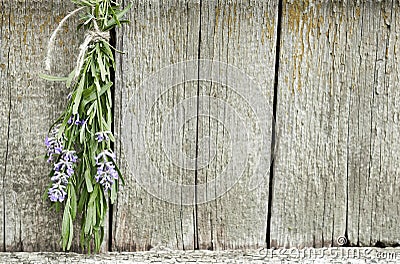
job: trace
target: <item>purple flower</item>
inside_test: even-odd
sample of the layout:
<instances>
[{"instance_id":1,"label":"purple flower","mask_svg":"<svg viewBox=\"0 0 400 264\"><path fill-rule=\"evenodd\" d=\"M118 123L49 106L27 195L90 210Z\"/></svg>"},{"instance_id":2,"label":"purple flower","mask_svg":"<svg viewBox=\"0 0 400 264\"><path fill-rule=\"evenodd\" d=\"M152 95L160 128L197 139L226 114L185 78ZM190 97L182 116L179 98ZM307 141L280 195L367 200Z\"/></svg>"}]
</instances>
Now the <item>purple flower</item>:
<instances>
[{"instance_id":1,"label":"purple flower","mask_svg":"<svg viewBox=\"0 0 400 264\"><path fill-rule=\"evenodd\" d=\"M54 175L51 177L52 185L48 192L49 197L52 202L58 202L56 201L63 202L66 196L67 195L65 191L68 183L68 179L73 175L75 163L76 163L78 158L75 151L63 151L61 157L58 162L54 164Z\"/></svg>"},{"instance_id":2,"label":"purple flower","mask_svg":"<svg viewBox=\"0 0 400 264\"><path fill-rule=\"evenodd\" d=\"M63 149L63 145L61 140L57 138L59 130L60 125L56 125L58 126L53 127L48 136L46 136L45 140L44 144L45 143L47 150L47 155L46 155L48 158L47 162L49 162L53 161L54 157L53 156L57 154L61 154Z\"/></svg>"},{"instance_id":3,"label":"purple flower","mask_svg":"<svg viewBox=\"0 0 400 264\"><path fill-rule=\"evenodd\" d=\"M67 123L70 124L75 123L73 124L78 125L82 126L86 124L86 120L82 119L81 120L79 114L74 115L76 116L70 116L70 117Z\"/></svg>"},{"instance_id":4,"label":"purple flower","mask_svg":"<svg viewBox=\"0 0 400 264\"><path fill-rule=\"evenodd\" d=\"M103 140L108 141L110 140L109 135L112 135L112 132L110 131L106 131L102 132L96 132L95 135L97 141L100 142L105 141Z\"/></svg>"},{"instance_id":5,"label":"purple flower","mask_svg":"<svg viewBox=\"0 0 400 264\"><path fill-rule=\"evenodd\" d=\"M52 202L58 202L56 201L63 202L67 194L65 191L65 186L60 186L60 188L54 187L53 185L53 187L49 189L48 193L49 197Z\"/></svg>"},{"instance_id":6,"label":"purple flower","mask_svg":"<svg viewBox=\"0 0 400 264\"><path fill-rule=\"evenodd\" d=\"M97 168L97 173L95 177L96 181L102 185L105 191L106 191L111 188L111 187L114 183L117 178L118 180L118 172L116 171L114 163L116 158L115 153L110 150L104 150L104 151L100 153L95 157Z\"/></svg>"}]
</instances>

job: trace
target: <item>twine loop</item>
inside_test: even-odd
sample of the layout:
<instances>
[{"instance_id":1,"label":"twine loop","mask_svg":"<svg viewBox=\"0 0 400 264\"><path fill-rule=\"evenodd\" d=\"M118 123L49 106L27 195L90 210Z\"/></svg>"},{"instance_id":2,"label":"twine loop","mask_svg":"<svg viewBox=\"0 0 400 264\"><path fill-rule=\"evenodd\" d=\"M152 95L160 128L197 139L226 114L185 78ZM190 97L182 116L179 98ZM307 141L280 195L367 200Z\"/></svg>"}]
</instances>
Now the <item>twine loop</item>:
<instances>
[{"instance_id":1,"label":"twine loop","mask_svg":"<svg viewBox=\"0 0 400 264\"><path fill-rule=\"evenodd\" d=\"M86 52L88 48L91 43L95 43L103 40L108 42L110 38L110 33L107 31L101 31L98 26L96 19L92 18L94 30L90 30L85 33L85 38L83 42L79 48L80 51L78 55L75 71L74 81L78 77L83 66ZM45 60L45 67L48 72L52 71L51 70L51 61L52 55L54 48L54 41L57 34L61 29L66 20L80 11L86 7L80 7L70 13L61 20L57 27L52 34L49 40L48 45L47 52Z\"/></svg>"}]
</instances>

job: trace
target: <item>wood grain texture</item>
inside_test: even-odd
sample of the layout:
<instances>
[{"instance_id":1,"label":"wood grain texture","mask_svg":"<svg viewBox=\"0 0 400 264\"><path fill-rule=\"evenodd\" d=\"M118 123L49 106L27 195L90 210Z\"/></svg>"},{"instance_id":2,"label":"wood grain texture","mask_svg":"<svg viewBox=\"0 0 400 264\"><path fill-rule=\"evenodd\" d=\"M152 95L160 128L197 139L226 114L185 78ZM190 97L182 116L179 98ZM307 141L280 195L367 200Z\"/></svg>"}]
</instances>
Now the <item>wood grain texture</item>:
<instances>
[{"instance_id":1,"label":"wood grain texture","mask_svg":"<svg viewBox=\"0 0 400 264\"><path fill-rule=\"evenodd\" d=\"M338 236L346 236L350 245L375 245L379 241L387 245L399 244L399 232L395 223L399 216L398 197L398 170L395 165L399 158L397 142L392 136L398 134L397 86L398 82L396 46L398 35L396 28L398 5L395 1L376 2L372 1L329 3L325 1L295 2L285 1L283 8L282 37L279 75L278 122L282 135L276 167L272 219L272 246L336 246Z\"/></svg>"},{"instance_id":2,"label":"wood grain texture","mask_svg":"<svg viewBox=\"0 0 400 264\"><path fill-rule=\"evenodd\" d=\"M269 182L265 174L254 174L251 154L239 179L233 187L212 182L219 177L233 175L239 171L242 159L232 165L234 147L246 142L246 137L258 128L252 108L261 101L250 88L243 95L235 91L235 83L194 82L187 79L196 69L201 76L207 70L204 64L156 78L154 90L156 97L148 97L148 91L141 89L143 81L164 67L184 60L209 59L233 65L258 84L267 106L272 104L278 13L278 1L254 1L149 0L136 2L127 16L132 22L117 31L117 48L127 53L117 55L115 107L116 152L120 158L126 183L113 210L112 250L135 251L166 247L174 249L239 249L265 247ZM283 0L277 109L279 143L274 172L271 232L271 246L276 247L310 247L337 246L338 236L346 236L351 246L399 245L399 176L400 146L397 139L400 133L399 92L399 49L400 7L398 1L307 1ZM0 4L0 165L1 180L0 217L0 251L60 251L61 214L49 210L50 203L41 199L49 181L47 174L50 169L40 157L45 151L43 140L48 129L65 105L68 92L62 84L50 83L39 79L48 39L56 24L74 7L69 1L3 0ZM65 75L72 69L79 42L73 18L56 39L52 74ZM154 165L165 179L187 185L212 183L206 189L196 188L192 191L171 189L153 173L137 175ZM138 177L146 177L163 195L181 198L181 204L172 204L155 197L137 182ZM122 136L126 131L134 133L128 143L132 150L148 148L149 159L137 152L124 152ZM131 117L140 116L136 121L137 127L125 127L123 112L128 109ZM202 197L212 201L194 206L184 204L188 201L194 202ZM165 90L166 80L182 81ZM213 69L219 77L228 74L222 69ZM269 164L269 154L266 149L262 164ZM135 113L136 108L148 110L148 116L139 115L147 112ZM270 129L271 119L259 120ZM237 116L230 116L229 109L234 109ZM217 188L227 189L222 193L216 193ZM240 127L244 115L245 127ZM72 249L78 250L76 242Z\"/></svg>"},{"instance_id":3,"label":"wood grain texture","mask_svg":"<svg viewBox=\"0 0 400 264\"><path fill-rule=\"evenodd\" d=\"M341 28L346 15L336 11L337 7L328 1L284 1L282 13L282 29L281 33L279 78L277 108L277 123L280 136L277 156L275 166L273 204L271 226L271 247L319 247L336 245L336 238L345 234L346 224L346 205L348 122L351 79L345 79L344 64L344 53L347 48L346 37L346 29Z\"/></svg>"},{"instance_id":4,"label":"wood grain texture","mask_svg":"<svg viewBox=\"0 0 400 264\"><path fill-rule=\"evenodd\" d=\"M348 236L351 245L400 245L400 231L398 225L400 210L398 201L400 197L399 184L399 169L397 165L400 158L399 146L397 138L400 128L398 121L399 83L398 70L399 60L397 52L398 47L400 10L398 1L370 2L366 1L357 5L346 7L346 21L343 25L348 33L348 44L343 59L346 63L344 71L348 83L350 100L349 108L348 167Z\"/></svg>"},{"instance_id":5,"label":"wood grain texture","mask_svg":"<svg viewBox=\"0 0 400 264\"><path fill-rule=\"evenodd\" d=\"M162 246L181 249L194 249L195 214L193 206L184 206L183 203L173 204L165 202L162 193L158 198L152 195L150 190L139 184L138 178L142 177L159 191L165 191L168 196L183 197L187 194L180 190L171 189L156 177L182 184L194 184L194 170L189 168L186 158L192 159L195 153L194 139L197 132L194 121L196 105L190 102L185 106L184 101L196 95L197 91L196 83L185 81L186 68L177 72L172 71L171 75L152 77L158 81L156 85L144 88L140 85L161 69L172 64L187 60L192 60L198 58L198 37L200 18L200 1L152 1L135 1L132 9L127 16L132 22L118 31L118 48L127 53L116 56L120 62L116 76L116 93L115 130L117 138L125 138L117 147L117 154L128 162L122 162L123 172L126 178L126 184L119 196L113 217L113 246L115 250L124 251L147 250L153 247ZM181 156L168 152L176 146L180 146ZM182 82L169 88L166 79ZM125 131L133 134L126 139ZM136 125L132 126L131 118L135 119ZM130 122L131 126L123 125L124 121ZM138 151L146 147L145 153ZM124 110L128 110L127 115L123 116ZM147 136L143 136L147 130Z\"/></svg>"},{"instance_id":6,"label":"wood grain texture","mask_svg":"<svg viewBox=\"0 0 400 264\"><path fill-rule=\"evenodd\" d=\"M50 168L41 157L45 154L44 139L50 126L57 118L66 102L67 91L62 84L50 83L39 78L38 74L44 71L42 66L49 36L63 16L73 9L74 5L61 1L0 1L0 47L0 95L1 106L0 111L0 171L2 180L0 209L1 213L0 220L1 228L0 241L2 246L1 250L14 251L42 251L60 250L61 214L50 210L50 202L41 200L49 181L48 174ZM52 74L59 75L66 75L72 68L74 50L78 45L74 28L76 24L72 22L71 27L61 29L60 36L56 40L56 48L53 55L53 65Z\"/></svg>"},{"instance_id":7,"label":"wood grain texture","mask_svg":"<svg viewBox=\"0 0 400 264\"><path fill-rule=\"evenodd\" d=\"M199 109L199 157L204 157L204 160L199 160L198 185L206 184L207 203L198 205L198 227L200 248L218 250L229 249L258 248L266 245L266 230L268 205L270 150L272 133L272 112L277 16L278 1L203 1L201 12L201 29L200 58L221 62L214 69L208 69L218 76L212 81L201 81L199 88ZM257 144L257 135L262 135L265 140L264 144ZM207 63L201 63L200 69L207 67ZM224 64L232 65L226 68Z\"/></svg>"},{"instance_id":8,"label":"wood grain texture","mask_svg":"<svg viewBox=\"0 0 400 264\"><path fill-rule=\"evenodd\" d=\"M290 249L286 250L279 249L271 250L266 249L250 250L228 250L224 251L192 250L180 251L176 250L166 251L168 250L137 252L120 252L122 253L113 252L105 254L88 255L73 253L53 252L39 252L35 253L17 252L12 252L0 253L0 263L17 264L22 263L26 264L49 263L91 264L93 263L112 264L116 263L123 264L133 263L138 264L163 263L167 264L180 263L187 263L206 264L213 263L218 264L245 263L260 264L267 263L271 264L294 263L313 263L318 261L319 264L340 263L374 263L378 264L395 263L400 253L400 248L370 248L363 247L359 248L305 248L301 250Z\"/></svg>"}]
</instances>

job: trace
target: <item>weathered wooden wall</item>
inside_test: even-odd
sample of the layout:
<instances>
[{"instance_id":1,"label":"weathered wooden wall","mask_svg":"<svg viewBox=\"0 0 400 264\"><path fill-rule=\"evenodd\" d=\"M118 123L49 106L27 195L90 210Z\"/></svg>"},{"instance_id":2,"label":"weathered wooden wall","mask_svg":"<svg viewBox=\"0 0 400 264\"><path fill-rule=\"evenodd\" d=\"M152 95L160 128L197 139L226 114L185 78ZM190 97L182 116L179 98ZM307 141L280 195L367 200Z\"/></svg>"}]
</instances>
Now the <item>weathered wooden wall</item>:
<instances>
[{"instance_id":1,"label":"weathered wooden wall","mask_svg":"<svg viewBox=\"0 0 400 264\"><path fill-rule=\"evenodd\" d=\"M399 83L397 66L399 61L397 52L398 46L400 10L398 1L377 1L309 2L296 1L283 4L278 99L278 123L282 133L276 165L272 221L272 246L328 246L334 244L338 236L346 235L351 245L399 244L400 240L400 230L396 225L396 220L400 214L398 202L399 192L398 169L396 165L399 159L397 135L399 131L398 114Z\"/></svg>"},{"instance_id":2,"label":"weathered wooden wall","mask_svg":"<svg viewBox=\"0 0 400 264\"><path fill-rule=\"evenodd\" d=\"M163 246L175 249L228 249L264 247L269 242L273 247L336 246L338 236L346 236L351 245L394 245L400 243L399 210L399 170L400 148L397 139L399 135L398 84L400 9L398 1L289 1L267 0L259 1L150 0L136 1L128 16L132 23L117 30L117 47L127 54L117 55L118 65L115 90L115 133L134 149L149 143L152 160L145 160L134 151L124 158L123 140L115 144L128 181L112 211L112 249L131 251ZM31 1L0 1L0 172L2 177L0 211L0 251L59 251L60 215L49 210L49 203L40 200L48 181L48 168L40 156L44 152L43 141L45 133L62 109L68 91L61 85L40 80L36 75L41 72L48 38L61 18L73 9L73 5L62 0ZM209 59L234 65L259 84L266 103L272 108L275 96L277 129L279 141L271 183L269 173L253 178L251 160L239 182L229 191L217 199L196 206L184 204L186 193L182 190L174 195L182 199L182 204L172 204L154 197L138 184L136 172L146 171L154 161L164 177L181 184L210 183L229 165L232 145L238 143L249 132L234 128L237 119L225 114L229 106L244 114L246 105L225 85L207 82L184 82L191 70L182 68L183 74L170 78L183 81L159 97L156 103L139 89L142 82L162 68L181 61ZM75 32L75 19L63 29L57 41L52 72L63 76L72 69L80 38ZM152 109L151 115L136 122L149 121L150 127L127 127L124 118L125 108ZM191 161L182 155L166 156L161 141L167 146L180 145L188 157L203 157L211 163L194 170ZM163 129L166 120L185 125L180 133L166 136ZM141 132L145 129L151 129L150 138L143 138L141 134L126 138L131 129ZM264 120L267 135L271 134L272 120ZM262 162L270 164L270 154L266 149ZM191 100L184 104L185 99L205 97L205 101ZM155 174L141 175L155 182ZM222 104L214 104L212 97L221 99ZM231 164L230 173L240 168ZM135 163L141 170L127 167ZM247 89L246 96L256 92ZM210 146L215 146L216 152L210 152ZM167 115L172 108L175 115ZM166 188L160 181L158 188Z\"/></svg>"},{"instance_id":3,"label":"weathered wooden wall","mask_svg":"<svg viewBox=\"0 0 400 264\"><path fill-rule=\"evenodd\" d=\"M0 1L0 97L0 158L1 184L0 221L1 225L0 240L0 249L8 251L37 251L60 250L59 236L61 226L60 215L49 209L49 202L43 202L42 197L48 182L47 174L50 168L43 158L45 150L43 146L44 139L49 127L59 115L65 105L68 92L62 84L50 83L39 78L38 74L44 72L43 62L48 40L52 31L65 15L75 7L67 1L57 0L49 1ZM74 31L76 24L72 18L70 26L63 29L56 41L56 47L54 51L52 72L57 75L66 75L73 67L74 55L79 44L78 38Z\"/></svg>"}]
</instances>

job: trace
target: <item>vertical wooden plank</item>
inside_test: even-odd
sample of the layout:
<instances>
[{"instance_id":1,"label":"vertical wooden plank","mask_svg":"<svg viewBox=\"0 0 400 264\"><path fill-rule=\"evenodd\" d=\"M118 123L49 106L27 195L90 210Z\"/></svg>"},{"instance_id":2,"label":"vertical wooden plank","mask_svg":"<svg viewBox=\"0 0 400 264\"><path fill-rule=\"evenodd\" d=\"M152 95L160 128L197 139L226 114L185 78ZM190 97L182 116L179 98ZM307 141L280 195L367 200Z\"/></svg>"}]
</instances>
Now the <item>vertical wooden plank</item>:
<instances>
[{"instance_id":1,"label":"vertical wooden plank","mask_svg":"<svg viewBox=\"0 0 400 264\"><path fill-rule=\"evenodd\" d=\"M0 47L1 45L0 54L0 81L2 85L3 89L0 89L0 102L1 110L0 121L2 125L0 127L0 157L2 161L0 164L0 172L2 176L2 180L1 187L2 198L0 204L0 250L4 251L5 247L4 224L5 211L4 204L4 182L6 170L7 163L5 162L8 158L8 138L9 124L10 104L11 92L10 94L11 87L8 87L3 84L7 77L7 73L6 71L8 63L8 55L10 51L9 49L5 48L4 41L5 37L5 26L10 23L6 19L6 12L3 2L0 10L0 14L1 18L0 23Z\"/></svg>"},{"instance_id":2,"label":"vertical wooden plank","mask_svg":"<svg viewBox=\"0 0 400 264\"><path fill-rule=\"evenodd\" d=\"M214 61L214 63L200 62L200 79L199 94L199 126L198 137L199 147L198 194L199 198L205 195L206 203L198 205L198 224L200 249L232 249L257 248L266 246L266 230L268 203L269 171L273 109L275 52L278 1L203 1L201 12L201 31L200 58ZM216 76L210 80L207 69ZM256 138L261 135L263 142Z\"/></svg>"},{"instance_id":3,"label":"vertical wooden plank","mask_svg":"<svg viewBox=\"0 0 400 264\"><path fill-rule=\"evenodd\" d=\"M329 1L283 1L282 22L277 114L278 131L281 135L278 153L275 165L273 202L271 225L271 246L276 247L335 246L337 238L345 234L346 224L346 215L347 153L350 93L351 84L355 84L348 74L358 68L349 67L354 57L349 47L356 36L357 27L352 21L347 4L337 5Z\"/></svg>"},{"instance_id":4,"label":"vertical wooden plank","mask_svg":"<svg viewBox=\"0 0 400 264\"><path fill-rule=\"evenodd\" d=\"M278 123L286 137L282 137L276 166L272 238L275 246L321 246L338 245L338 236L346 236L349 245L397 245L399 230L395 223L399 215L397 181L398 170L393 166L399 158L396 151L398 147L393 136L399 131L397 119L397 92L394 88L398 82L396 67L397 60L396 47L398 33L396 29L398 4L393 1L373 2L368 1L335 3L315 2L284 3L282 32L280 80L278 103Z\"/></svg>"},{"instance_id":5,"label":"vertical wooden plank","mask_svg":"<svg viewBox=\"0 0 400 264\"><path fill-rule=\"evenodd\" d=\"M349 112L349 122L348 181L349 206L348 211L348 236L350 245L370 246L391 246L400 244L398 218L400 213L398 201L400 197L400 192L398 187L399 171L397 164L400 158L397 136L400 128L398 121L399 110L398 105L399 95L398 86L399 82L397 66L400 61L397 54L400 18L398 14L400 10L398 1L369 2L365 1L353 8L358 31L358 38L352 42L353 48L351 54L356 58L352 66L355 70L353 74L348 73L352 79L351 100Z\"/></svg>"},{"instance_id":6,"label":"vertical wooden plank","mask_svg":"<svg viewBox=\"0 0 400 264\"><path fill-rule=\"evenodd\" d=\"M1 206L1 240L5 250L10 251L45 251L60 250L61 214L50 210L50 201L42 202L42 196L49 182L48 173L50 169L42 158L45 151L43 140L50 126L56 119L65 104L68 91L63 84L51 83L39 79L38 74L44 71L41 62L43 62L48 40L51 32L65 15L73 9L73 5L65 1L18 1L1 1L1 28L0 85L1 89L0 128L0 146L2 187ZM53 74L64 76L72 69L74 58L73 54L78 46L75 30L76 23L72 19L69 27L64 27L56 41L56 46L53 56Z\"/></svg>"},{"instance_id":7,"label":"vertical wooden plank","mask_svg":"<svg viewBox=\"0 0 400 264\"><path fill-rule=\"evenodd\" d=\"M181 186L194 184L194 171L191 163L195 152L194 139L196 134L195 119L196 102L190 99L197 94L197 83L187 81L185 76L194 73L184 67L177 71L173 70L168 74L160 73L160 69L181 61L197 59L198 55L199 10L200 4L199 0L179 1L166 0L162 1L151 0L147 1L134 1L134 5L128 16L132 23L118 31L118 48L127 53L116 57L120 64L116 76L116 84L115 127L116 137L123 140L116 145L118 154L121 158L126 184L119 196L113 215L113 249L120 251L148 250L153 247L165 247L177 249L194 249L195 219L194 207L185 205L186 198L192 199L184 189L169 188L163 180L168 180ZM180 199L174 203L166 202L168 196ZM143 86L146 80L155 81L151 87ZM180 82L179 84L170 86L171 81ZM149 184L144 186L142 180Z\"/></svg>"}]
</instances>

